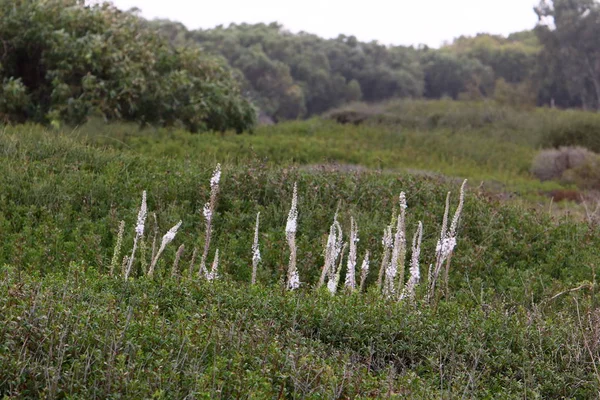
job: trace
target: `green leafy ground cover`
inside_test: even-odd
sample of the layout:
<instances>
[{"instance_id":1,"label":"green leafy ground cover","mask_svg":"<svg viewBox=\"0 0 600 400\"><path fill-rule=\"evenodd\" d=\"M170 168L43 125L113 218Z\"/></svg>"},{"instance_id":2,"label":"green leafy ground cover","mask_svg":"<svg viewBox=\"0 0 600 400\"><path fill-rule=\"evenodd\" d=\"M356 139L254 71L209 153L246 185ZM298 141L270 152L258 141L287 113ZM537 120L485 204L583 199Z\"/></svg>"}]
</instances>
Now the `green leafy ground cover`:
<instances>
[{"instance_id":1,"label":"green leafy ground cover","mask_svg":"<svg viewBox=\"0 0 600 400\"><path fill-rule=\"evenodd\" d=\"M532 131L507 130L499 120L486 127L456 128L371 122L356 126L315 119L261 128L253 135L217 134L194 135L178 130L138 130L126 125L85 126L70 132L53 132L34 126L6 127L0 134L0 371L0 394L8 398L401 398L589 398L597 395L600 327L597 310L595 269L600 238L597 227L568 217L558 218L518 203L497 201L478 185L480 180L532 192L563 186L559 183L539 183L530 176L528 166L543 137L527 137ZM423 300L424 288L418 288L416 304L386 300L373 288L381 257L381 236L392 215L400 190L408 193L407 228L410 238L420 220L425 228L421 265L422 276L433 261L447 190L455 206L461 178L471 179L450 274L450 294L429 305ZM312 289L320 274L328 228L338 205L344 231L348 233L351 215L359 223L359 254L372 250L372 270L365 293L332 295ZM184 226L159 263L154 279L143 277L138 263L129 281L107 275L120 219L126 222L124 249L130 252L141 191L147 189L149 212L156 212L161 235L181 218ZM222 281L211 283L187 278L192 248L203 244L204 224L201 210L209 195L209 180L216 161L224 166L211 249L220 249ZM281 289L289 257L284 230L294 182L299 191L298 264L302 287L291 294ZM250 287L251 249L255 216L261 212L259 285ZM178 245L185 244L181 279L169 275ZM363 166L331 168L332 163ZM514 140L500 140L494 135L503 133Z\"/></svg>"}]
</instances>

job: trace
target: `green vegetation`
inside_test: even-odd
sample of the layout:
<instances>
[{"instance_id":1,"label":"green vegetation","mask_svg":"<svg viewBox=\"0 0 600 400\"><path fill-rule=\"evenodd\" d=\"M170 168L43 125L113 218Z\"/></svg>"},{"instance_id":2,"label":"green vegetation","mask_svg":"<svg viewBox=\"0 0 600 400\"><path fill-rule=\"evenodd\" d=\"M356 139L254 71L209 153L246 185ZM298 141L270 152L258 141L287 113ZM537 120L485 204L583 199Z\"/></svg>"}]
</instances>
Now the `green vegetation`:
<instances>
[{"instance_id":1,"label":"green vegetation","mask_svg":"<svg viewBox=\"0 0 600 400\"><path fill-rule=\"evenodd\" d=\"M342 36L333 40L286 32L279 24L236 25L194 32L170 21L147 21L106 4L87 6L79 0L0 0L0 165L0 393L1 399L68 398L458 398L592 398L600 392L600 321L597 278L600 214L588 204L600 187L600 115L535 107L535 103L595 109L599 103L597 50L592 44L598 24L598 3L588 0L543 1L536 10L544 22L554 21L556 30L542 26L504 38L487 35L459 39L442 49L387 47ZM313 118L258 127L251 136L236 134L254 128L255 109L241 91L250 95L261 111L277 120ZM365 286L356 291L351 266L369 251L371 263ZM453 210L462 209L462 217L446 224L444 213L448 191ZM420 275L422 283L403 293L391 289ZM456 207L460 183L470 180L464 205ZM410 238L423 227L422 246L411 245ZM377 280L381 264L387 277L382 291ZM344 262L336 262L335 247L341 247ZM431 285L441 271L435 292Z\"/></svg>"},{"instance_id":2,"label":"green vegetation","mask_svg":"<svg viewBox=\"0 0 600 400\"><path fill-rule=\"evenodd\" d=\"M356 101L380 102L392 99L447 98L473 101L488 99L517 108L532 108L536 105L598 109L600 102L600 56L593 40L598 36L600 10L597 0L542 0L536 10L541 22L534 30L515 33L505 37L483 34L472 37L460 37L442 48L385 46L376 42L364 43L349 35L327 40L308 33L291 34L280 24L243 24L204 30L187 30L182 24L165 20L147 21L133 13L120 11L109 4L87 5L82 0L21 1L1 0L0 4L2 48L0 52L0 121L15 123L30 121L47 124L80 124L92 116L162 126L180 126L192 131L234 129L238 132L251 130L256 119L253 102L263 118L279 121L311 117Z\"/></svg>"},{"instance_id":3,"label":"green vegetation","mask_svg":"<svg viewBox=\"0 0 600 400\"><path fill-rule=\"evenodd\" d=\"M195 135L185 131L90 123L74 131L52 131L32 124L5 128L0 134L0 238L0 367L0 393L8 398L65 397L157 397L348 398L415 397L589 398L598 392L598 347L596 265L600 237L595 226L488 197L495 186L526 193L563 188L561 182L539 183L528 171L548 126L580 117L581 113L540 110L518 112L505 106L446 102L394 102L374 108L356 107L368 115L357 125L319 119L258 128L254 135L210 133ZM452 191L452 204L456 204L460 178L471 179L450 272L450 292L427 304L425 281L417 288L416 302L388 300L374 289L382 254L381 237L392 216L400 191L407 193L407 233L411 238L419 220L425 225L420 269L424 280L429 264L434 262L446 192ZM368 248L371 252L371 268L365 293L330 295L325 289L315 291L323 263L328 230L337 207L345 238L353 216L357 223L359 260ZM130 280L108 275L120 220L125 220L124 254L131 251L141 191L148 190L148 210L157 215L159 237L181 219L183 226L158 263L153 279L142 274L150 259L154 223L148 220L145 253L138 252ZM210 257L220 249L220 281L188 279L193 247L202 248L206 226L201 210L210 197L209 179L218 161L224 166L214 217ZM283 290L289 254L284 231L295 181L299 185L298 266L302 287L296 292ZM250 286L255 213L261 212L259 240L261 255L256 286ZM179 245L185 245L180 262L181 276L170 276Z\"/></svg>"},{"instance_id":4,"label":"green vegetation","mask_svg":"<svg viewBox=\"0 0 600 400\"><path fill-rule=\"evenodd\" d=\"M454 398L462 395L472 398L594 398L598 385L583 342L588 339L597 358L595 320L597 313L587 314L592 304L580 299L582 332L576 315L565 311L548 311L548 307L534 308L512 307L502 303L487 303L491 294L441 304L436 311L418 303L418 310L403 303L384 302L379 295L341 296L309 292L283 293L279 287L265 286L251 287L228 283L202 283L138 280L130 282L108 278L94 269L73 263L67 272L39 277L19 276L16 269L0 269L0 302L2 313L0 360L3 372L0 389L8 398L69 397L101 398L112 397L141 398L357 398ZM560 302L558 308L571 308L572 301Z\"/></svg>"},{"instance_id":5,"label":"green vegetation","mask_svg":"<svg viewBox=\"0 0 600 400\"><path fill-rule=\"evenodd\" d=\"M75 125L85 122L90 115L100 116L106 120L121 120L167 126L182 126L192 131L234 129L239 132L252 128L255 120L255 111L247 99L241 96L237 83L226 66L194 49L174 49L160 36L149 28L137 17L106 4L86 6L80 0L53 0L47 1L25 0L0 0L0 36L2 46L0 50L0 122L19 123L29 121L57 126L64 122Z\"/></svg>"},{"instance_id":6,"label":"green vegetation","mask_svg":"<svg viewBox=\"0 0 600 400\"><path fill-rule=\"evenodd\" d=\"M600 94L600 57L595 40L600 34L600 7L596 0L541 0L535 11L541 19L538 26L529 31L514 33L506 37L481 33L474 37L460 37L438 50L426 47L385 46L376 42L364 43L351 36L341 35L334 39L325 39L304 32L293 34L277 23L265 24L234 24L213 29L188 31L182 24L163 20L151 22L174 45L199 46L207 52L223 57L238 74L244 87L252 96L260 110L276 120L294 119L318 114L353 101L381 102L393 98L463 99L468 100L493 99L514 107L532 107L536 105L598 109Z\"/></svg>"}]
</instances>

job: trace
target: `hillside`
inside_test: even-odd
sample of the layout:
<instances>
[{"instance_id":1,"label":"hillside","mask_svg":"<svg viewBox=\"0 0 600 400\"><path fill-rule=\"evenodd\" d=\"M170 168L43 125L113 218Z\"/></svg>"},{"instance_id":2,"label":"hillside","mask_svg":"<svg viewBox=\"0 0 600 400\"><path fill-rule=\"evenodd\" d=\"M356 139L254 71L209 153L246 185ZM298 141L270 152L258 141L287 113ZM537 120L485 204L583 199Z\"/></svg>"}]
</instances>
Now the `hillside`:
<instances>
[{"instance_id":1,"label":"hillside","mask_svg":"<svg viewBox=\"0 0 600 400\"><path fill-rule=\"evenodd\" d=\"M4 128L0 133L0 237L0 370L0 394L8 398L66 397L267 398L495 397L590 398L598 392L596 251L600 242L596 226L536 209L537 193L571 186L561 181L540 183L528 171L548 126L579 119L581 115L548 110L523 112L439 103L393 103L358 125L319 119L258 128L254 135L223 133L195 135L184 131L91 123L75 130L55 131L32 125ZM419 266L422 279L413 302L381 294L376 285L383 252L381 235L400 210L399 192L407 193L406 230L408 251L403 279L409 279L410 242L420 220L425 228ZM362 292L348 293L344 288L345 260L336 296L317 288L328 233L336 212L345 238L349 237L351 216L358 223L358 261L371 251L371 269ZM447 191L451 191L451 220L463 178L470 178L449 272L448 292L441 281L433 299L427 299L428 266L435 262ZM219 280L198 278L199 259L190 279L191 250L204 245L206 222L202 209L210 197L210 179L217 162L223 165L208 262L219 248ZM124 281L120 266L110 271L120 220L125 222L121 256L131 252L142 191L148 191L148 221L130 278ZM295 181L298 185L297 265L301 283L299 291L284 290L289 253L285 230ZM181 219L181 228L158 262L153 278L146 276L154 234L160 238ZM250 286L255 213L261 212L259 241L261 255L256 286ZM518 200L499 201L494 190L515 192ZM176 251L184 244L177 270L172 274Z\"/></svg>"}]
</instances>

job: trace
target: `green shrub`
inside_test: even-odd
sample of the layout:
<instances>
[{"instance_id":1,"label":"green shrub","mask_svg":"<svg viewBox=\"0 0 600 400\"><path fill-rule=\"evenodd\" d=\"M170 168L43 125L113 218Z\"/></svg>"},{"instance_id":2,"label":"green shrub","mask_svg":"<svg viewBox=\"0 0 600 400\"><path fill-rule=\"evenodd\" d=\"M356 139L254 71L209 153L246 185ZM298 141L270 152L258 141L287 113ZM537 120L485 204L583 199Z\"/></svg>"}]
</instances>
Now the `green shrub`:
<instances>
[{"instance_id":1,"label":"green shrub","mask_svg":"<svg viewBox=\"0 0 600 400\"><path fill-rule=\"evenodd\" d=\"M0 0L0 35L4 49L0 54L0 122L19 122L30 121L57 126L61 123L80 124L92 115L98 115L107 120L128 120L142 124L179 125L193 131L234 129L239 132L253 128L255 120L255 110L249 102L241 96L239 88L228 68L193 48L181 49L173 48L134 14L120 11L108 3L88 5L78 0L54 0L46 1L24 0Z\"/></svg>"},{"instance_id":2,"label":"green shrub","mask_svg":"<svg viewBox=\"0 0 600 400\"><path fill-rule=\"evenodd\" d=\"M581 146L600 154L600 116L596 113L572 112L565 112L556 117L545 129L546 130L542 144L547 147L574 146Z\"/></svg>"}]
</instances>

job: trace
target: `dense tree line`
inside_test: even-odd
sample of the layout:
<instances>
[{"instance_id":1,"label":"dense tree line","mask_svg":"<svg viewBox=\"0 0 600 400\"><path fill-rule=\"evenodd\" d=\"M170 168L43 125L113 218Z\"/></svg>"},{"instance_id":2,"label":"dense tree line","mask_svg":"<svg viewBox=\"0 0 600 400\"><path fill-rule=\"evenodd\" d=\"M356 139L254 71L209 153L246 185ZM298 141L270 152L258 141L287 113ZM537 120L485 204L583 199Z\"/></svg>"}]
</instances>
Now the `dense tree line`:
<instances>
[{"instance_id":1,"label":"dense tree line","mask_svg":"<svg viewBox=\"0 0 600 400\"><path fill-rule=\"evenodd\" d=\"M597 108L600 95L600 47L596 39L600 36L600 23L597 0L543 0L535 10L541 21L535 29L512 34L507 37L485 34L474 37L461 37L439 49L422 47L384 46L376 42L364 43L351 36L341 35L333 40L302 32L294 35L278 24L233 24L212 29L188 31L183 25L165 20L151 22L175 45L198 44L206 51L224 58L236 70L244 88L261 110L276 119L290 119L313 115L354 100L378 101L399 97L411 97L467 99L493 98L500 102L519 106L552 105L571 107Z\"/></svg>"},{"instance_id":2,"label":"dense tree line","mask_svg":"<svg viewBox=\"0 0 600 400\"><path fill-rule=\"evenodd\" d=\"M420 65L419 50L409 47L387 47L375 42L367 43L359 42L355 37L341 35L335 39L324 39L308 33L292 34L276 23L251 25L243 24L206 30L187 31L183 25L167 21L153 21L155 25L175 44L197 43L206 51L224 57L239 74L244 87L262 111L277 119L292 119L317 114L342 104L358 100L375 101L395 97L422 97L424 88L423 72Z\"/></svg>"},{"instance_id":3,"label":"dense tree line","mask_svg":"<svg viewBox=\"0 0 600 400\"><path fill-rule=\"evenodd\" d=\"M361 42L352 35L326 39L304 32L293 34L278 24L235 24L204 30L188 30L182 24L166 20L145 21L135 13L121 11L109 4L86 6L84 0L0 0L0 122L80 123L91 115L99 115L108 120L123 119L145 124L180 125L194 131L207 129L243 131L252 127L258 110L276 120L303 118L355 101L377 102L393 98L429 98L476 99L489 98L515 106L556 105L562 107L600 108L600 8L597 0L542 0L535 9L540 21L537 28L503 37L486 34L459 38L440 48L393 46Z\"/></svg>"},{"instance_id":4,"label":"dense tree line","mask_svg":"<svg viewBox=\"0 0 600 400\"><path fill-rule=\"evenodd\" d=\"M244 87L262 111L276 119L292 119L320 113L345 103L358 100L373 102L394 98L438 98L442 97L476 99L491 97L518 105L534 103L538 100L532 93L541 46L533 31L517 33L507 38L484 34L472 38L462 37L438 50L426 47L384 46L376 42L364 43L351 36L341 35L334 39L325 39L305 33L292 34L277 23L265 24L237 24L205 30L188 31L183 25L165 20L151 22L175 45L198 45L206 51L224 58L238 73Z\"/></svg>"},{"instance_id":5,"label":"dense tree line","mask_svg":"<svg viewBox=\"0 0 600 400\"><path fill-rule=\"evenodd\" d=\"M234 129L240 132L251 128L255 120L255 110L250 101L242 96L238 84L227 65L202 53L197 47L176 48L134 14L120 11L108 3L88 6L81 0L0 0L0 123L32 121L57 125L64 122L75 124L83 122L91 115L97 115L109 120L122 120L135 121L142 124L179 125L194 131L207 129L216 130Z\"/></svg>"}]
</instances>

